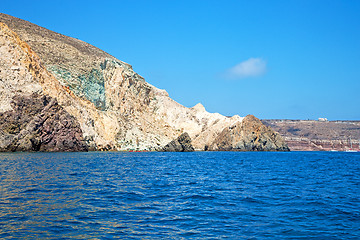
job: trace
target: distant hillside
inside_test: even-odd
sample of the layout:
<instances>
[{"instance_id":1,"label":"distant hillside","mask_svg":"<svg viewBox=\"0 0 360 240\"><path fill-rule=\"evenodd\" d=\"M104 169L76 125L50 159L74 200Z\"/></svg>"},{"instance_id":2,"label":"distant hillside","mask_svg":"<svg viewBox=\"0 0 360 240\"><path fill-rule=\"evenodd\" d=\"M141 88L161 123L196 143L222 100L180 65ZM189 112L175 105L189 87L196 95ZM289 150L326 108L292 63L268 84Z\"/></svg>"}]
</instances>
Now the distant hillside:
<instances>
[{"instance_id":1,"label":"distant hillside","mask_svg":"<svg viewBox=\"0 0 360 240\"><path fill-rule=\"evenodd\" d=\"M354 149L359 150L360 130L360 121L326 121L304 120L287 120L273 119L271 120L262 120L263 123L281 134L284 138L291 150L307 151L330 150L334 150L343 151L351 148L351 142Z\"/></svg>"}]
</instances>

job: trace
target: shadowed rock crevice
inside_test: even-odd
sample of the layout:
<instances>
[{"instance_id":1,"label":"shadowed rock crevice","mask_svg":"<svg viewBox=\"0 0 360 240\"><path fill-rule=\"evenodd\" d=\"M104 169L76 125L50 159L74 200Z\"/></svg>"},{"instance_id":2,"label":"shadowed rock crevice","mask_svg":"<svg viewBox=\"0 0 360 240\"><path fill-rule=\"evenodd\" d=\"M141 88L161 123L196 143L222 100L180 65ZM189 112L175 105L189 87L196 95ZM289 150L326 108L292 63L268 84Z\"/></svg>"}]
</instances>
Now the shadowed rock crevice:
<instances>
[{"instance_id":1,"label":"shadowed rock crevice","mask_svg":"<svg viewBox=\"0 0 360 240\"><path fill-rule=\"evenodd\" d=\"M87 151L88 147L83 140L82 132L79 125L76 120L61 107L54 98L47 96L34 93L30 96L18 95L14 97L11 103L13 110L0 113L0 151Z\"/></svg>"},{"instance_id":2,"label":"shadowed rock crevice","mask_svg":"<svg viewBox=\"0 0 360 240\"><path fill-rule=\"evenodd\" d=\"M191 139L188 133L183 133L176 139L172 141L165 146L163 147L162 151L169 152L189 152L194 151L194 149L191 143Z\"/></svg>"}]
</instances>

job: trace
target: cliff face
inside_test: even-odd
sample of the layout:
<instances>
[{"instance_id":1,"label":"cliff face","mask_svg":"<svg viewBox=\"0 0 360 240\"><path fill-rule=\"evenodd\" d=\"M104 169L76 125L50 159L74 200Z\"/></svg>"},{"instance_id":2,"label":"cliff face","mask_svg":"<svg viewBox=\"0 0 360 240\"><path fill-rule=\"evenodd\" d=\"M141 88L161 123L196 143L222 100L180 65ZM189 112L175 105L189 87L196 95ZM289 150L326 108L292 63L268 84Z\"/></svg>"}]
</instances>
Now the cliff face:
<instances>
[{"instance_id":1,"label":"cliff face","mask_svg":"<svg viewBox=\"0 0 360 240\"><path fill-rule=\"evenodd\" d=\"M49 119L46 115L49 110L55 126L42 128L45 121L36 120L39 127L30 131L26 147L22 148L17 145L16 140L24 137L17 132L10 133L8 124L3 121L0 130L0 138L7 139L0 149L5 150L64 150L128 150L132 149L145 150L161 150L164 146L184 133L188 133L193 145L196 150L202 150L211 145L223 129L238 122L242 122L243 118L236 116L229 118L216 113L208 113L200 103L192 108L187 108L177 103L170 98L165 90L161 90L147 83L141 76L134 72L130 65L119 60L91 45L76 39L70 38L16 18L0 13L0 70L0 112L5 120L6 116L20 116L19 107L25 100L20 99L30 99L37 110L30 109L32 104L25 106L32 111L26 121L12 122L21 129L26 128L27 124L31 122L31 116L40 114L44 118ZM72 144L56 139L56 135L65 136ZM60 125L66 121L64 128L54 129L56 125ZM40 141L40 149L37 144L32 145L28 142L35 142ZM41 105L41 99L48 99ZM49 140L49 133L54 140Z\"/></svg>"},{"instance_id":2,"label":"cliff face","mask_svg":"<svg viewBox=\"0 0 360 240\"><path fill-rule=\"evenodd\" d=\"M82 133L79 125L76 120L61 107L54 98L47 96L34 93L30 96L18 95L14 96L11 104L12 110L0 113L0 128L2 131L0 137L0 151L87 151L88 147L83 140Z\"/></svg>"}]
</instances>

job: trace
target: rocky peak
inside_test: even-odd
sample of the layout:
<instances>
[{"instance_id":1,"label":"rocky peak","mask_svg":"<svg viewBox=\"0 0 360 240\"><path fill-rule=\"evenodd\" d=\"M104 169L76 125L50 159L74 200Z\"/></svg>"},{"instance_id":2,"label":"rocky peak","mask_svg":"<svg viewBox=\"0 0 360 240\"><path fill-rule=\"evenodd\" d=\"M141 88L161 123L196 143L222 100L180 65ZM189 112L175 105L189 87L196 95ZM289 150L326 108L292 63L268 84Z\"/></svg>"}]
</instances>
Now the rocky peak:
<instances>
[{"instance_id":1,"label":"rocky peak","mask_svg":"<svg viewBox=\"0 0 360 240\"><path fill-rule=\"evenodd\" d=\"M204 106L200 103L197 104L191 108L191 109L201 112L205 112L206 110Z\"/></svg>"}]
</instances>

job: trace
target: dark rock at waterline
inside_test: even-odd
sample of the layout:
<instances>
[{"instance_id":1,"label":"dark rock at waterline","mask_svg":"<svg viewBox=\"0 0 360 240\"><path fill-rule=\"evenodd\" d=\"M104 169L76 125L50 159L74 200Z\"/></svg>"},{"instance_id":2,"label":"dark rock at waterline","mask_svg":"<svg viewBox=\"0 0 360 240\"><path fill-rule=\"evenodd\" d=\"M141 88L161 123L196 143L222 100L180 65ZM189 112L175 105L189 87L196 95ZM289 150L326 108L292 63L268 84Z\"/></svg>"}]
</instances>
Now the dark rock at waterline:
<instances>
[{"instance_id":1,"label":"dark rock at waterline","mask_svg":"<svg viewBox=\"0 0 360 240\"><path fill-rule=\"evenodd\" d=\"M13 110L0 113L0 151L87 151L88 147L84 141L82 131L78 122L57 103L56 99L52 98L48 96L35 93L29 96L19 95L14 97L11 103Z\"/></svg>"},{"instance_id":2,"label":"dark rock at waterline","mask_svg":"<svg viewBox=\"0 0 360 240\"><path fill-rule=\"evenodd\" d=\"M191 139L188 133L184 132L186 133L181 134L178 138L172 141L165 146L163 147L162 151L169 152L189 152L194 151L194 149L191 143Z\"/></svg>"}]
</instances>

